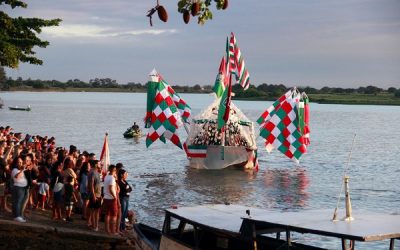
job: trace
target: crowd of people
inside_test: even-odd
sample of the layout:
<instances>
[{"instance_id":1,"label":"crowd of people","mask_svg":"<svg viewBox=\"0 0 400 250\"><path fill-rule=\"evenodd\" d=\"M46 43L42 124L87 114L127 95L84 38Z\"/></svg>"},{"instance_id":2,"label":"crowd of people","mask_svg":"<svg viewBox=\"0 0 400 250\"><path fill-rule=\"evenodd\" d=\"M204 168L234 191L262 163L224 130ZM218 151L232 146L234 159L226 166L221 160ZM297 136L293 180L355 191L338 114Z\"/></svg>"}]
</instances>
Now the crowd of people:
<instances>
[{"instance_id":1,"label":"crowd of people","mask_svg":"<svg viewBox=\"0 0 400 250\"><path fill-rule=\"evenodd\" d=\"M132 188L127 181L128 173L122 163L108 166L108 172L102 171L103 167L94 153L80 152L76 146L72 145L67 149L56 146L56 139L53 137L15 133L10 126L0 127L0 213L11 213L14 220L22 223L26 221L26 209L51 209L52 219L73 223L72 213L81 213L81 219L86 220L88 227L94 231L98 231L100 218L104 215L105 229L106 233L113 235L119 235L125 231L129 210L129 199Z\"/></svg>"}]
</instances>

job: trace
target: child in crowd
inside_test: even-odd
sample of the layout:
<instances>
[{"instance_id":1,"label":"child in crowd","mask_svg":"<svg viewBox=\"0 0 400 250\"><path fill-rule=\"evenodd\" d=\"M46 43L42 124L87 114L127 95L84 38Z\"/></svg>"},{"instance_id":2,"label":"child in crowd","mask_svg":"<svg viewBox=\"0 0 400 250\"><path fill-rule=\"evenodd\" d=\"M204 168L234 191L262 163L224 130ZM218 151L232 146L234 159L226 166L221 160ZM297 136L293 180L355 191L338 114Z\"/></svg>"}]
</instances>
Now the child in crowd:
<instances>
[{"instance_id":1,"label":"child in crowd","mask_svg":"<svg viewBox=\"0 0 400 250\"><path fill-rule=\"evenodd\" d=\"M77 200L77 199L74 192L74 179L72 176L68 176L66 180L67 181L64 186L64 199L66 215L66 221L68 222L72 222L73 220L71 217L74 202L78 201Z\"/></svg>"},{"instance_id":2,"label":"child in crowd","mask_svg":"<svg viewBox=\"0 0 400 250\"><path fill-rule=\"evenodd\" d=\"M48 199L49 195L49 183L48 185L47 181L44 181L39 183L38 198L38 207L42 208L41 209L41 210L45 210L45 203L47 204L49 203Z\"/></svg>"}]
</instances>

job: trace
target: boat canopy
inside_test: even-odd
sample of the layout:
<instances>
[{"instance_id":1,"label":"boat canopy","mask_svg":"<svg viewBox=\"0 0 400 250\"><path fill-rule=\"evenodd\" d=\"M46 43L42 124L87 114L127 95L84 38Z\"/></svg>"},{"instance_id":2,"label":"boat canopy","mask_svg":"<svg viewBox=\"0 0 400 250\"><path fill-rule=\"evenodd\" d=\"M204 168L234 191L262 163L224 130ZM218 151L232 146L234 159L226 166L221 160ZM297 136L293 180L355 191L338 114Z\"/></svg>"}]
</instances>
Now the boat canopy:
<instances>
[{"instance_id":1,"label":"boat canopy","mask_svg":"<svg viewBox=\"0 0 400 250\"><path fill-rule=\"evenodd\" d=\"M190 130L187 141L187 145L221 145L222 137L222 133L217 128L218 110L220 102L220 99L215 99L214 102L194 118L190 125ZM230 116L225 128L225 137L224 146L242 146L250 150L256 150L256 144L254 134L254 128L253 123L231 102Z\"/></svg>"}]
</instances>

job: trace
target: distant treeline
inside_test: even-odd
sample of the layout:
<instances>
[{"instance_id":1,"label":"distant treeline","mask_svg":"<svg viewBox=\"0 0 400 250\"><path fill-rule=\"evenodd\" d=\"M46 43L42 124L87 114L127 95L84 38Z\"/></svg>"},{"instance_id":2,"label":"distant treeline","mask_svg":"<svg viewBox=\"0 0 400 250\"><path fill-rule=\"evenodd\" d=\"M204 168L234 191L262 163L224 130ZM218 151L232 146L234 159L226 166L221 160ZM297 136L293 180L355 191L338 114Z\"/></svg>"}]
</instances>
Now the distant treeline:
<instances>
[{"instance_id":1,"label":"distant treeline","mask_svg":"<svg viewBox=\"0 0 400 250\"><path fill-rule=\"evenodd\" d=\"M130 92L147 92L147 84L130 82L126 84L118 84L117 81L109 78L99 78L91 79L88 83L77 79L69 80L65 82L54 80L36 80L28 79L24 80L21 78L13 79L9 77L0 81L0 90L18 90L59 91L97 91ZM311 87L298 87L299 90L305 92L310 95L327 94L337 95L356 94L374 95L385 94L400 98L400 88L391 87L387 89L383 89L375 86L366 86L368 87L350 88L326 87L318 89ZM248 90L244 91L240 85L236 84L232 86L235 98L242 99L252 98L257 99L273 99L278 97L285 93L290 88L282 84L270 84L264 83L257 86L251 84ZM211 93L213 86L209 85L201 86L197 84L193 86L187 86L171 85L179 93Z\"/></svg>"}]
</instances>

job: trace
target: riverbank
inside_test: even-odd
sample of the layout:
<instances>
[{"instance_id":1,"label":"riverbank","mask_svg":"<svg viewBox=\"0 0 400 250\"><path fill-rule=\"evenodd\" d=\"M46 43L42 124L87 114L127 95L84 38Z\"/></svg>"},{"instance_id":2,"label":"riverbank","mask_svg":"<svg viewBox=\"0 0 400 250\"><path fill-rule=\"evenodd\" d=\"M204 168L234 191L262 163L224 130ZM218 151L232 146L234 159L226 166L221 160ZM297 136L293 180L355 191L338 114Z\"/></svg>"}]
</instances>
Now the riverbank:
<instances>
[{"instance_id":1,"label":"riverbank","mask_svg":"<svg viewBox=\"0 0 400 250\"><path fill-rule=\"evenodd\" d=\"M79 214L73 215L74 221L71 223L60 220L52 220L50 210L44 211L38 209L36 210L27 210L27 223L14 222L10 213L1 212L0 217L0 248L3 249L135 249L135 240L132 234L132 226L130 226L124 234L120 236L111 236L104 233L104 228L100 228L98 232L88 229L85 220L81 219ZM100 223L99 227L104 227L104 223Z\"/></svg>"},{"instance_id":2,"label":"riverbank","mask_svg":"<svg viewBox=\"0 0 400 250\"><path fill-rule=\"evenodd\" d=\"M311 103L328 104L334 104L355 105L379 105L396 106L400 106L400 98L394 96L394 95L386 93L382 93L378 94L319 94L308 94ZM274 101L276 100L266 97L257 97L237 98L233 98L237 100L256 101Z\"/></svg>"},{"instance_id":3,"label":"riverbank","mask_svg":"<svg viewBox=\"0 0 400 250\"><path fill-rule=\"evenodd\" d=\"M379 105L400 106L400 98L390 93L364 94L354 93L340 94L336 94L333 93L329 94L308 94L309 98L312 103L327 104L361 105ZM106 92L115 93L146 93L146 89L135 89L107 88L57 88L37 89L25 87L26 88L12 88L8 91L15 91L44 92L93 92L108 93ZM256 101L275 101L278 97L259 96L247 97L235 97L234 95L233 100ZM184 91L178 93L203 94L208 94L212 92L206 91L195 91L197 92L190 91Z\"/></svg>"}]
</instances>

